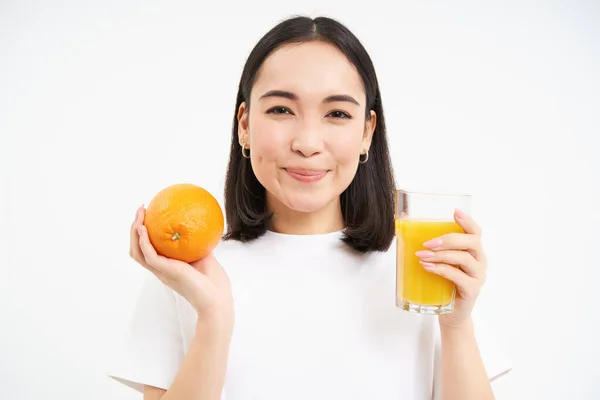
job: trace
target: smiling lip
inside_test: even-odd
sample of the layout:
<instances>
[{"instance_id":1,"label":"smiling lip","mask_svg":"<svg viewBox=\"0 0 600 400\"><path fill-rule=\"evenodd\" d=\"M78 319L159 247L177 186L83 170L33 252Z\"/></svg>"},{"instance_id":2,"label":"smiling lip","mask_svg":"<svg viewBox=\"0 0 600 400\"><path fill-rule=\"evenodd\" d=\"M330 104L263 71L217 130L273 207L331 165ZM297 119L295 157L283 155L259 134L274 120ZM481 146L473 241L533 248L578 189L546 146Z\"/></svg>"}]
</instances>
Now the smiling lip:
<instances>
[{"instance_id":1,"label":"smiling lip","mask_svg":"<svg viewBox=\"0 0 600 400\"><path fill-rule=\"evenodd\" d=\"M320 180L327 174L327 170L317 170L294 168L285 168L286 171L290 176L299 181L307 183L315 182Z\"/></svg>"}]
</instances>

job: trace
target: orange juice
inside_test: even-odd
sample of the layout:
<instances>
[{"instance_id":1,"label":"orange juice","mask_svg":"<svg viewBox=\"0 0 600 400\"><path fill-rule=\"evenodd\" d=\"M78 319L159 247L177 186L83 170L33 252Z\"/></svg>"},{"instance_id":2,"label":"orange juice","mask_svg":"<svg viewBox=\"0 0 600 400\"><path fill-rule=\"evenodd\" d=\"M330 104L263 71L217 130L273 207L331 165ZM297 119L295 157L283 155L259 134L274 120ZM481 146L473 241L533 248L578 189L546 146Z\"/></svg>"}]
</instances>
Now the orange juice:
<instances>
[{"instance_id":1,"label":"orange juice","mask_svg":"<svg viewBox=\"0 0 600 400\"><path fill-rule=\"evenodd\" d=\"M397 241L397 258L396 265L397 271L396 296L398 303L404 301L413 305L432 306L447 306L452 302L454 294L454 283L438 275L425 270L423 265L419 263L420 259L415 253L421 250L429 250L422 246L424 242L441 236L448 233L464 233L463 229L454 221L446 221L415 219L400 219L395 222Z\"/></svg>"}]
</instances>

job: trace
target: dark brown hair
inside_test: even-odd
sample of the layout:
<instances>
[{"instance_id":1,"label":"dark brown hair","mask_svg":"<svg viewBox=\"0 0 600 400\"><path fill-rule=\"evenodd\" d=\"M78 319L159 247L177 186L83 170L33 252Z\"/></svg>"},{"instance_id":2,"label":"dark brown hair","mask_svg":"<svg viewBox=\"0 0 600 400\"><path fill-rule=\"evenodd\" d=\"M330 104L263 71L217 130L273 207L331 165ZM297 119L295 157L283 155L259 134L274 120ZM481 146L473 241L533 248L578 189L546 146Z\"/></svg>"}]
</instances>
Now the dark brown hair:
<instances>
[{"instance_id":1,"label":"dark brown hair","mask_svg":"<svg viewBox=\"0 0 600 400\"><path fill-rule=\"evenodd\" d=\"M327 42L337 47L356 68L361 77L366 94L365 118L370 118L370 110L374 110L377 116L377 123L374 132L367 162L359 165L356 175L348 187L340 196L341 209L345 225L343 241L355 250L362 252L387 250L392 242L394 234L394 193L395 185L388 147L385 124L380 92L376 75L371 59L359 40L341 23L326 17L311 18L302 16L296 16L279 23L261 38L249 55L241 76L235 107L230 149L230 155L225 184L225 207L227 230L224 238L245 242L258 238L266 232L271 214L267 210L265 189L255 177L250 161L242 156L238 138L238 110L243 101L249 108L250 94L258 72L264 61L273 51L286 44L319 41Z\"/></svg>"}]
</instances>

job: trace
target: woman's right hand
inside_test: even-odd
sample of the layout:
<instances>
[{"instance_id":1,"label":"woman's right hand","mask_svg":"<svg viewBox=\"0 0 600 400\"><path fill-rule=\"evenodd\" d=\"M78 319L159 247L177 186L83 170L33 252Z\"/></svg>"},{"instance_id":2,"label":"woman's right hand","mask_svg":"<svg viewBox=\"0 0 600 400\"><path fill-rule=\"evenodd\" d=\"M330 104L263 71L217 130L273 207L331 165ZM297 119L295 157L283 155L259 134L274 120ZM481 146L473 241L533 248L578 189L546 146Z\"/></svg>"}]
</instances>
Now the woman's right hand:
<instances>
[{"instance_id":1,"label":"woman's right hand","mask_svg":"<svg viewBox=\"0 0 600 400\"><path fill-rule=\"evenodd\" d=\"M199 321L229 325L233 324L233 303L229 278L212 253L202 259L192 263L188 263L158 255L150 241L147 230L143 223L146 209L142 206L136 211L136 217L131 227L130 250L130 256L141 265L152 273L161 281L183 296L197 311Z\"/></svg>"}]
</instances>

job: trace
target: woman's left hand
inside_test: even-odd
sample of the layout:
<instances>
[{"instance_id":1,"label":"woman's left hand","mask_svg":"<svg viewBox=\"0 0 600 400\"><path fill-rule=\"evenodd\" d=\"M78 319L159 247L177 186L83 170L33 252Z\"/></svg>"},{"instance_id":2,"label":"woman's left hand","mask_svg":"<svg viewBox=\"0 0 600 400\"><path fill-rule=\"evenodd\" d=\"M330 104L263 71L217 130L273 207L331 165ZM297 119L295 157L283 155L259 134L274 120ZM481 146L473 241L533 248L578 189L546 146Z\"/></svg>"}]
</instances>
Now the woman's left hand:
<instances>
[{"instance_id":1,"label":"woman's left hand","mask_svg":"<svg viewBox=\"0 0 600 400\"><path fill-rule=\"evenodd\" d=\"M456 293L453 312L449 314L439 315L440 327L459 327L470 321L471 313L486 278L487 261L481 242L481 229L471 217L460 210L456 210L454 217L465 233L452 233L441 236L424 243L424 247L429 250L417 252L425 269L452 281L456 284Z\"/></svg>"}]
</instances>

